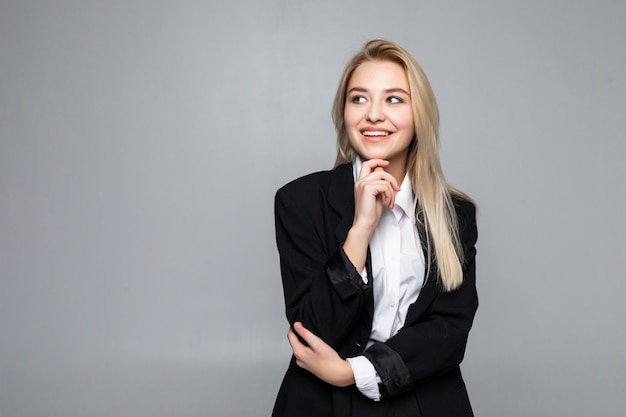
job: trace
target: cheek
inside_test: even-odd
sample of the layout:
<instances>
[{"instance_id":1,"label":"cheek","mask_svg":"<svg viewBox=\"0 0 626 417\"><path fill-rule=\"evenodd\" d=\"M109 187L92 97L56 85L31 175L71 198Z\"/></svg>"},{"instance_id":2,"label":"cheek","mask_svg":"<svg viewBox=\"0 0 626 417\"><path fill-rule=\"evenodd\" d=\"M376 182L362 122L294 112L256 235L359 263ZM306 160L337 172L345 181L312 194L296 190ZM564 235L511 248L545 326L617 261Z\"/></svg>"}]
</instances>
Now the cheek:
<instances>
[{"instance_id":1,"label":"cheek","mask_svg":"<svg viewBox=\"0 0 626 417\"><path fill-rule=\"evenodd\" d=\"M356 147L360 146L359 145L359 141L357 136L357 138L354 137L358 134L354 128L346 124L346 131L348 139L349 142L351 146Z\"/></svg>"},{"instance_id":2,"label":"cheek","mask_svg":"<svg viewBox=\"0 0 626 417\"><path fill-rule=\"evenodd\" d=\"M358 113L355 109L346 108L344 111L344 123L346 127L348 130L355 127L360 119Z\"/></svg>"},{"instance_id":3,"label":"cheek","mask_svg":"<svg viewBox=\"0 0 626 417\"><path fill-rule=\"evenodd\" d=\"M412 114L412 112L404 112L402 113L397 115L395 122L397 127L401 128L406 131L410 131L413 132L414 130L414 120ZM410 135L413 136L413 134Z\"/></svg>"}]
</instances>

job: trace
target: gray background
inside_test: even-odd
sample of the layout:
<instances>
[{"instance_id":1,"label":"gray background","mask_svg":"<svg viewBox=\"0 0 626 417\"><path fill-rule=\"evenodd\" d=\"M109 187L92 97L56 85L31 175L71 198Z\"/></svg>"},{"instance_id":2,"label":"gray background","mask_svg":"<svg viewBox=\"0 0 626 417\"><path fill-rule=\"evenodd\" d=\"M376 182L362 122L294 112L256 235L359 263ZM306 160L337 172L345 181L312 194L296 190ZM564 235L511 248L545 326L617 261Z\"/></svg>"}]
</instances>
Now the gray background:
<instances>
[{"instance_id":1,"label":"gray background","mask_svg":"<svg viewBox=\"0 0 626 417\"><path fill-rule=\"evenodd\" d=\"M273 234L273 194L278 187L297 176L331 167L336 149L329 111L339 76L348 58L369 38L388 38L406 47L426 69L442 108L442 157L449 181L473 196L480 206L478 274L481 304L463 367L477 416L622 416L626 410L625 248L626 64L625 1L332 1L132 1L0 0L0 417L61 416L268 416L289 356L277 257Z\"/></svg>"}]
</instances>

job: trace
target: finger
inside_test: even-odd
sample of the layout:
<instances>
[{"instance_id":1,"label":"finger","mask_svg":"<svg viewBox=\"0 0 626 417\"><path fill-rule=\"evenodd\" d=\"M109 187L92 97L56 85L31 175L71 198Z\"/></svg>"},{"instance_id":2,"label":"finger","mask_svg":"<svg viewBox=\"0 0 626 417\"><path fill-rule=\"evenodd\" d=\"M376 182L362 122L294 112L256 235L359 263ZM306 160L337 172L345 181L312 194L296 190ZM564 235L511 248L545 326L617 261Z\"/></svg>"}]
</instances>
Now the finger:
<instances>
[{"instance_id":1,"label":"finger","mask_svg":"<svg viewBox=\"0 0 626 417\"><path fill-rule=\"evenodd\" d=\"M301 322L296 322L293 327L300 337L312 348L322 340L314 334L303 326Z\"/></svg>"},{"instance_id":2,"label":"finger","mask_svg":"<svg viewBox=\"0 0 626 417\"><path fill-rule=\"evenodd\" d=\"M297 340L297 336L296 338L293 332L290 328L287 334L288 341L293 351L294 349L294 342L298 341Z\"/></svg>"},{"instance_id":3,"label":"finger","mask_svg":"<svg viewBox=\"0 0 626 417\"><path fill-rule=\"evenodd\" d=\"M298 338L298 336L293 332L290 328L287 337L288 337L288 341L294 353L297 357L300 352L305 346Z\"/></svg>"},{"instance_id":4,"label":"finger","mask_svg":"<svg viewBox=\"0 0 626 417\"><path fill-rule=\"evenodd\" d=\"M392 187L395 191L399 191L400 189L395 178L390 174L385 171L383 167L378 166L374 169L373 173L381 173L381 179L386 181L390 183Z\"/></svg>"},{"instance_id":5,"label":"finger","mask_svg":"<svg viewBox=\"0 0 626 417\"><path fill-rule=\"evenodd\" d=\"M385 181L389 183L394 191L399 191L400 187L395 177L389 173L381 169L379 172L378 167L373 173L378 174L382 177L380 179Z\"/></svg>"},{"instance_id":6,"label":"finger","mask_svg":"<svg viewBox=\"0 0 626 417\"><path fill-rule=\"evenodd\" d=\"M361 170L359 174L359 179L363 178L375 171L378 168L383 168L389 165L389 161L381 159L371 159L363 162L362 165Z\"/></svg>"},{"instance_id":7,"label":"finger","mask_svg":"<svg viewBox=\"0 0 626 417\"><path fill-rule=\"evenodd\" d=\"M371 195L381 199L384 205L392 204L395 199L395 193L392 185L389 181L383 180L377 180L372 182L365 182L360 184L363 193Z\"/></svg>"},{"instance_id":8,"label":"finger","mask_svg":"<svg viewBox=\"0 0 626 417\"><path fill-rule=\"evenodd\" d=\"M382 203L384 205L391 209L393 207L395 199L395 193L390 183L384 181L380 181L374 184L377 186L372 191L376 196Z\"/></svg>"},{"instance_id":9,"label":"finger","mask_svg":"<svg viewBox=\"0 0 626 417\"><path fill-rule=\"evenodd\" d=\"M368 168L372 170L376 167L379 166L383 167L388 166L390 162L387 160L380 158L371 158L373 159L366 160L362 162L362 167Z\"/></svg>"},{"instance_id":10,"label":"finger","mask_svg":"<svg viewBox=\"0 0 626 417\"><path fill-rule=\"evenodd\" d=\"M387 172L381 167L376 167L372 172L364 176L362 176L357 180L360 182L373 181L377 181L381 180L389 183L395 191L399 191L400 187L397 181L394 176Z\"/></svg>"},{"instance_id":11,"label":"finger","mask_svg":"<svg viewBox=\"0 0 626 417\"><path fill-rule=\"evenodd\" d=\"M383 204L386 206L390 209L394 208L393 207L395 198L394 193L386 189L380 192L379 196L380 194Z\"/></svg>"}]
</instances>

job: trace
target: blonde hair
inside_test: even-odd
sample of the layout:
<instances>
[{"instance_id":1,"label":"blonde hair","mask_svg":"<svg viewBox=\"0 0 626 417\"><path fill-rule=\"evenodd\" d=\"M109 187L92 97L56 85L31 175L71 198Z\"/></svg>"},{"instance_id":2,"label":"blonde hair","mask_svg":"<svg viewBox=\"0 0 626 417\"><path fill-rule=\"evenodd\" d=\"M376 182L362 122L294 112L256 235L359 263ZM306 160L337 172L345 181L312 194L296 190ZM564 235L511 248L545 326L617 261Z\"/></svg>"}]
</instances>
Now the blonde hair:
<instances>
[{"instance_id":1,"label":"blonde hair","mask_svg":"<svg viewBox=\"0 0 626 417\"><path fill-rule=\"evenodd\" d=\"M337 155L335 166L352 162L357 155L352 147L345 127L344 114L348 84L356 68L364 62L381 61L389 61L399 64L405 71L409 84L416 136L410 146L406 167L415 195L416 220L421 223L426 233L427 256L435 261L443 288L447 291L451 291L459 287L463 280L463 252L459 237L458 222L451 194L472 201L469 197L447 184L441 166L439 154L439 113L435 97L425 73L412 56L402 48L394 43L382 40L372 40L366 44L362 50L353 57L346 67L340 81L333 106L332 114L337 134ZM429 270L432 262L427 262Z\"/></svg>"}]
</instances>

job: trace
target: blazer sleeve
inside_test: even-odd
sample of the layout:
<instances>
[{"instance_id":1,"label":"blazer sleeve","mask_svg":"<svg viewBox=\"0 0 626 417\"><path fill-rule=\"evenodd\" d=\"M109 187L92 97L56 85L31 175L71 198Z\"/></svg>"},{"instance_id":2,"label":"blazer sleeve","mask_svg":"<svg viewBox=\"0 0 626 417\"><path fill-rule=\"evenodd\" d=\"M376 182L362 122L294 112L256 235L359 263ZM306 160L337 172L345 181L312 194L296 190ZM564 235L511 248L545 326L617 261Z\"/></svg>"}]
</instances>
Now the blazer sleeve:
<instances>
[{"instance_id":1,"label":"blazer sleeve","mask_svg":"<svg viewBox=\"0 0 626 417\"><path fill-rule=\"evenodd\" d=\"M451 292L446 292L438 286L437 293L432 302L416 321L406 325L394 336L384 343L375 343L362 353L373 363L381 379L381 398L389 398L409 390L412 386L436 377L458 367L464 356L468 336L478 305L478 300L475 282L475 264L477 232L474 205L468 201L455 200L460 227L460 236L464 252L463 275L463 284L457 289ZM429 279L436 279L436 275L431 275Z\"/></svg>"},{"instance_id":2,"label":"blazer sleeve","mask_svg":"<svg viewBox=\"0 0 626 417\"><path fill-rule=\"evenodd\" d=\"M279 255L287 318L291 326L297 320L336 349L343 342L358 319L366 303L372 296L372 284L365 284L360 275L349 260L335 236L329 208L322 197L316 196L321 191L307 188L284 187L277 192L275 199L275 215L276 237Z\"/></svg>"}]
</instances>

